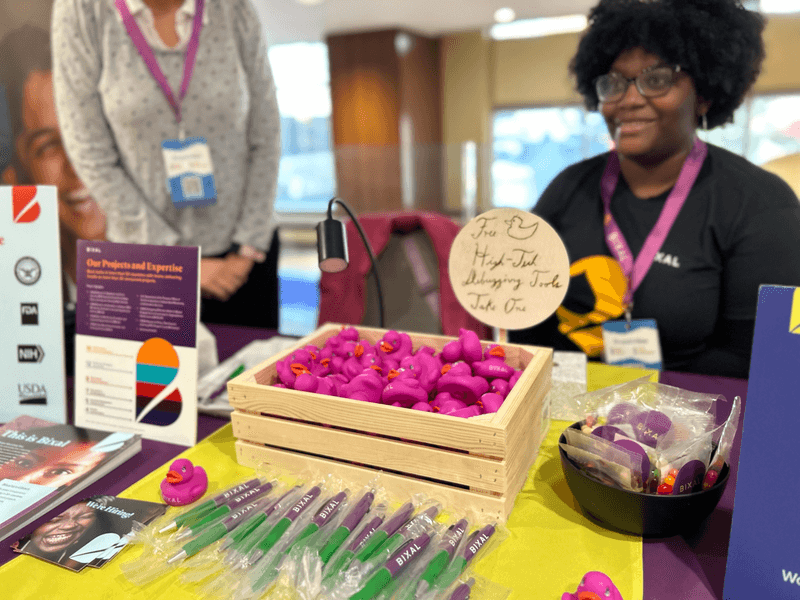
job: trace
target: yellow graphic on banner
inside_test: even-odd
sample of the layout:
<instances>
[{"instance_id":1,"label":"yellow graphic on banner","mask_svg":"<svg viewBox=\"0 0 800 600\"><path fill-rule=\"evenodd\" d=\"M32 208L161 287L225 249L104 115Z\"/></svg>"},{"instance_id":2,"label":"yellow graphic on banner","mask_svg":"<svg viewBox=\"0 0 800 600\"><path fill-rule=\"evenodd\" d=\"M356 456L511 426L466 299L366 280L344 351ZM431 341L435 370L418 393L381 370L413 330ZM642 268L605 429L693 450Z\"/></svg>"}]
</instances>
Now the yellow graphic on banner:
<instances>
[{"instance_id":1,"label":"yellow graphic on banner","mask_svg":"<svg viewBox=\"0 0 800 600\"><path fill-rule=\"evenodd\" d=\"M556 314L559 321L558 330L590 357L602 356L603 346L601 323L621 317L624 312L623 298L627 289L627 280L618 262L610 257L597 255L577 260L570 267L570 278L584 276L596 300L592 310L584 314L576 313L562 306L557 309Z\"/></svg>"},{"instance_id":2,"label":"yellow graphic on banner","mask_svg":"<svg viewBox=\"0 0 800 600\"><path fill-rule=\"evenodd\" d=\"M790 315L789 332L791 333L800 334L800 288L796 288L794 291L793 298L792 307Z\"/></svg>"}]
</instances>

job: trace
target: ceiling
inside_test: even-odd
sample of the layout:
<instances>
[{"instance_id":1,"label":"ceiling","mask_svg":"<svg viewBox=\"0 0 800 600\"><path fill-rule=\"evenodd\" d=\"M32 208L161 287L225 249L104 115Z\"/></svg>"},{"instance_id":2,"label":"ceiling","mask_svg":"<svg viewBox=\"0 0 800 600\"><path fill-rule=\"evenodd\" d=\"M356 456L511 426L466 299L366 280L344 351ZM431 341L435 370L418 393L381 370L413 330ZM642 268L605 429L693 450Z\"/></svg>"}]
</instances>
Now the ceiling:
<instances>
[{"instance_id":1,"label":"ceiling","mask_svg":"<svg viewBox=\"0 0 800 600\"><path fill-rule=\"evenodd\" d=\"M493 24L494 11L502 6L514 8L518 19L575 14L586 14L597 0L466 0L325 0L317 6L302 5L296 0L252 0L258 9L266 34L266 40L269 45L301 41L322 41L328 34L399 28L431 36L467 30L483 30Z\"/></svg>"}]
</instances>

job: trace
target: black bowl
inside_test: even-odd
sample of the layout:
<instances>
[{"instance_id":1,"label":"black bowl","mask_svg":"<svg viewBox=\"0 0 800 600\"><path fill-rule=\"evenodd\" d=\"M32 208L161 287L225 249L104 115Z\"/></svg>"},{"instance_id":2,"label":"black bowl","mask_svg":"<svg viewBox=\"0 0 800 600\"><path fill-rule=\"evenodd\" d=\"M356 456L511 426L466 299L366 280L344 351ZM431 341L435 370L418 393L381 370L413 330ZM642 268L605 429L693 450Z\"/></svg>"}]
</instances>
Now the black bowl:
<instances>
[{"instance_id":1,"label":"black bowl","mask_svg":"<svg viewBox=\"0 0 800 600\"><path fill-rule=\"evenodd\" d=\"M638 493L606 485L588 475L566 455L563 449L559 447L561 462L567 484L584 513L603 527L644 537L667 537L695 531L716 507L727 485L730 468L725 464L716 483L709 489L682 495L662 495ZM567 443L563 433L559 439L559 443ZM570 427L580 429L580 422Z\"/></svg>"}]
</instances>

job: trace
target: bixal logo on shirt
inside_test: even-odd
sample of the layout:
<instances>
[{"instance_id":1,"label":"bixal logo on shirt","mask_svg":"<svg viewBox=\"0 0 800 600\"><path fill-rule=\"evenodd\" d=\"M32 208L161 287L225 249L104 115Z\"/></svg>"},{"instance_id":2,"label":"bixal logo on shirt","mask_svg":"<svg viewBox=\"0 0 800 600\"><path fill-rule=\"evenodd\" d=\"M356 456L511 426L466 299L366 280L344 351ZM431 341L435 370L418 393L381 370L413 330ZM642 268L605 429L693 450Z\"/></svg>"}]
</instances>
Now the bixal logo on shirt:
<instances>
[{"instance_id":1,"label":"bixal logo on shirt","mask_svg":"<svg viewBox=\"0 0 800 600\"><path fill-rule=\"evenodd\" d=\"M47 404L47 394L45 386L35 383L26 383L22 384L18 384L19 399L19 403L29 405L43 405Z\"/></svg>"},{"instance_id":2,"label":"bixal logo on shirt","mask_svg":"<svg viewBox=\"0 0 800 600\"><path fill-rule=\"evenodd\" d=\"M38 303L20 303L21 319L21 325L38 325L39 320L38 319L39 314L38 309Z\"/></svg>"},{"instance_id":3,"label":"bixal logo on shirt","mask_svg":"<svg viewBox=\"0 0 800 600\"><path fill-rule=\"evenodd\" d=\"M655 262L676 268L680 268L679 258L677 255L667 254L662 252L658 252L654 258L654 262Z\"/></svg>"},{"instance_id":4,"label":"bixal logo on shirt","mask_svg":"<svg viewBox=\"0 0 800 600\"><path fill-rule=\"evenodd\" d=\"M44 357L44 352L40 345L18 345L18 362L23 363L41 363Z\"/></svg>"}]
</instances>

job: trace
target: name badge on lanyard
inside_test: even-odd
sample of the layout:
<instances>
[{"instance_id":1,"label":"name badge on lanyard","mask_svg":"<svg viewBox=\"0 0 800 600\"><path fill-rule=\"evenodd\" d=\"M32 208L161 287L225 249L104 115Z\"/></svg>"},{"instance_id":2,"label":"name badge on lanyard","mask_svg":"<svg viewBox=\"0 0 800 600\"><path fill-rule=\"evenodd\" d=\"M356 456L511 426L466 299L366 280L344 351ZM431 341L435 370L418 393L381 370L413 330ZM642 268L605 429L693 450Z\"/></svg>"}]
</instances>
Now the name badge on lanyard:
<instances>
[{"instance_id":1,"label":"name badge on lanyard","mask_svg":"<svg viewBox=\"0 0 800 600\"><path fill-rule=\"evenodd\" d=\"M619 178L620 170L619 158L616 152L611 152L601 180L601 197L603 202L605 239L611 253L619 263L628 281L628 288L623 299L626 320L603 323L604 360L612 364L631 364L644 365L650 368L661 368L661 353L656 322L652 319L631 319L634 293L644 278L667 237L698 176L707 153L707 146L697 137L682 167L675 185L667 198L657 221L635 259L625 239L610 210L611 200Z\"/></svg>"},{"instance_id":2,"label":"name badge on lanyard","mask_svg":"<svg viewBox=\"0 0 800 600\"><path fill-rule=\"evenodd\" d=\"M204 0L197 0L192 32L186 51L181 89L177 100L149 45L129 10L125 0L114 0L131 40L154 78L161 88L175 115L180 134L179 139L165 140L162 145L167 183L167 188L176 207L181 208L188 206L208 206L216 203L216 194L210 150L207 141L199 136L185 139L182 119L181 104L187 92L195 64L204 9Z\"/></svg>"},{"instance_id":3,"label":"name badge on lanyard","mask_svg":"<svg viewBox=\"0 0 800 600\"><path fill-rule=\"evenodd\" d=\"M611 364L661 370L662 366L662 358L658 331L656 321L652 319L637 319L629 321L610 321L602 324L602 329L604 362Z\"/></svg>"},{"instance_id":4,"label":"name badge on lanyard","mask_svg":"<svg viewBox=\"0 0 800 600\"><path fill-rule=\"evenodd\" d=\"M194 137L183 140L167 140L162 143L162 150L164 158L167 186L175 206L179 208L187 206L205 206L214 204L216 200L216 195L210 151L206 139L198 137Z\"/></svg>"}]
</instances>

